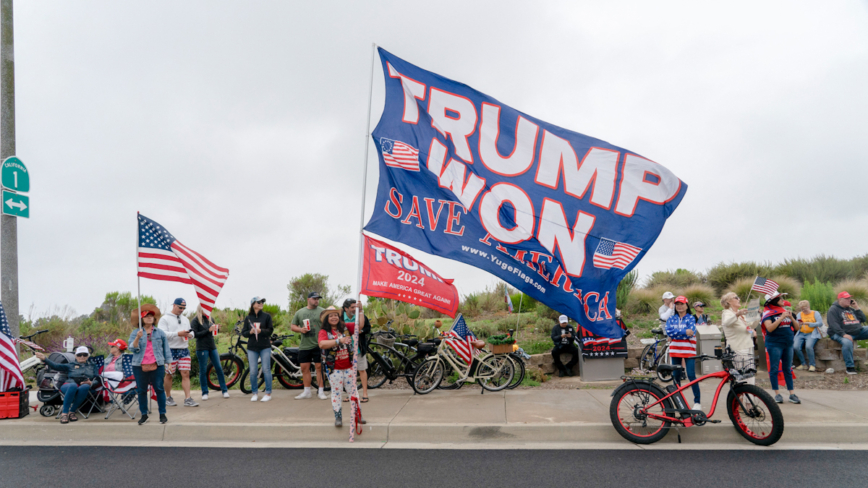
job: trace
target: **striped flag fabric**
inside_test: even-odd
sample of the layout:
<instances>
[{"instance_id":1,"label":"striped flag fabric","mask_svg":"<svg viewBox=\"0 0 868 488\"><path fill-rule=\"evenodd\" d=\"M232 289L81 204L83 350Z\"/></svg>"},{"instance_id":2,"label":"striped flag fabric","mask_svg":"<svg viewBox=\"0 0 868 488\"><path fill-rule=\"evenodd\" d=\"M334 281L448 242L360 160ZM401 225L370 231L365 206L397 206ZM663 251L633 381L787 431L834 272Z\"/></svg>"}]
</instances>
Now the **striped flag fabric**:
<instances>
[{"instance_id":1,"label":"striped flag fabric","mask_svg":"<svg viewBox=\"0 0 868 488\"><path fill-rule=\"evenodd\" d=\"M14 339L14 341L18 343L39 351L44 351L44 348L43 348L37 344L27 340L21 339Z\"/></svg>"},{"instance_id":2,"label":"striped flag fabric","mask_svg":"<svg viewBox=\"0 0 868 488\"><path fill-rule=\"evenodd\" d=\"M508 313L513 313L514 309L511 299L508 292L508 287L504 285L505 295L505 300L508 306Z\"/></svg>"},{"instance_id":3,"label":"striped flag fabric","mask_svg":"<svg viewBox=\"0 0 868 488\"><path fill-rule=\"evenodd\" d=\"M772 280L759 277L757 277L751 288L751 290L759 292L763 294L772 294L779 288L779 284Z\"/></svg>"},{"instance_id":4,"label":"striped flag fabric","mask_svg":"<svg viewBox=\"0 0 868 488\"><path fill-rule=\"evenodd\" d=\"M406 143L385 138L381 138L380 141L384 162L387 166L399 168L412 171L419 171L418 149L414 148Z\"/></svg>"},{"instance_id":5,"label":"striped flag fabric","mask_svg":"<svg viewBox=\"0 0 868 488\"><path fill-rule=\"evenodd\" d=\"M229 270L216 265L201 255L181 243L161 225L138 213L138 247L137 260L139 277L157 280L178 282L193 285L205 314L209 317L219 294L229 276Z\"/></svg>"},{"instance_id":6,"label":"striped flag fabric","mask_svg":"<svg viewBox=\"0 0 868 488\"><path fill-rule=\"evenodd\" d=\"M0 303L0 392L6 392L13 388L24 388L25 384L20 366L18 354L8 321L2 303Z\"/></svg>"},{"instance_id":7,"label":"striped flag fabric","mask_svg":"<svg viewBox=\"0 0 868 488\"><path fill-rule=\"evenodd\" d=\"M624 269L635 259L642 249L628 244L604 238L601 239L593 256L593 263L595 267L605 269L617 268Z\"/></svg>"},{"instance_id":8,"label":"striped flag fabric","mask_svg":"<svg viewBox=\"0 0 868 488\"><path fill-rule=\"evenodd\" d=\"M474 356L478 355L479 351L470 342L476 339L475 335L469 330L463 317L463 315L459 315L451 329L444 334L444 339L447 345L454 350L457 355L466 363L469 364Z\"/></svg>"}]
</instances>

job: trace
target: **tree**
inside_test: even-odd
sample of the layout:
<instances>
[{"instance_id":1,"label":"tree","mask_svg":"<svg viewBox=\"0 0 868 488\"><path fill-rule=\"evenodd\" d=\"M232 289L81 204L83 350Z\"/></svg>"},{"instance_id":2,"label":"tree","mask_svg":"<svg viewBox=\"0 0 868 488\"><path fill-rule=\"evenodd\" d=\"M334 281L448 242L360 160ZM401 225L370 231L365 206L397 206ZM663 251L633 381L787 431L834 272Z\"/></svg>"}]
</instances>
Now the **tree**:
<instances>
[{"instance_id":1,"label":"tree","mask_svg":"<svg viewBox=\"0 0 868 488\"><path fill-rule=\"evenodd\" d=\"M307 274L292 278L287 286L289 293L289 308L290 314L293 314L299 309L305 306L308 295L312 292L318 292L322 297L320 304L323 308L333 305L343 297L351 293L351 287L348 285L336 285L332 291L328 281L328 275L305 273Z\"/></svg>"},{"instance_id":2,"label":"tree","mask_svg":"<svg viewBox=\"0 0 868 488\"><path fill-rule=\"evenodd\" d=\"M136 298L132 296L130 292L110 292L106 294L103 304L92 313L91 317L98 321L102 321L114 324L123 323L129 320L132 310L138 307L138 302ZM156 300L150 296L145 295L140 298L142 303L156 304Z\"/></svg>"}]
</instances>

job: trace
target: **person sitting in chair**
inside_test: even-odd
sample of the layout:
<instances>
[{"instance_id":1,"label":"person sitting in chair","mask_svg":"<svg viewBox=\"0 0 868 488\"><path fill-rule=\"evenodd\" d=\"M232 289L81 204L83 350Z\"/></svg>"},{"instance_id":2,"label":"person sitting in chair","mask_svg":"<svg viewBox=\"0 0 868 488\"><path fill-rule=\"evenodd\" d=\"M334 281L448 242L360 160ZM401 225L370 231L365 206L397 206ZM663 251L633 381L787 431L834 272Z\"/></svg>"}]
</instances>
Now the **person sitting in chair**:
<instances>
[{"instance_id":1,"label":"person sitting in chair","mask_svg":"<svg viewBox=\"0 0 868 488\"><path fill-rule=\"evenodd\" d=\"M98 375L97 367L88 361L90 354L88 348L80 345L75 351L76 362L68 364L58 364L48 359L40 352L35 353L38 358L43 361L51 368L56 371L67 373L67 379L60 389L64 396L60 424L67 424L71 421L77 421L76 412L87 398L92 384Z\"/></svg>"},{"instance_id":2,"label":"person sitting in chair","mask_svg":"<svg viewBox=\"0 0 868 488\"><path fill-rule=\"evenodd\" d=\"M578 356L579 352L574 343L576 339L576 333L575 328L569 325L569 321L566 315L560 315L559 320L559 325L554 326L551 333L551 337L554 343L554 347L552 351L553 362L559 371L559 377L569 376L573 376L572 368L578 363ZM566 353L572 356L569 362L565 365L561 362L560 355Z\"/></svg>"}]
</instances>

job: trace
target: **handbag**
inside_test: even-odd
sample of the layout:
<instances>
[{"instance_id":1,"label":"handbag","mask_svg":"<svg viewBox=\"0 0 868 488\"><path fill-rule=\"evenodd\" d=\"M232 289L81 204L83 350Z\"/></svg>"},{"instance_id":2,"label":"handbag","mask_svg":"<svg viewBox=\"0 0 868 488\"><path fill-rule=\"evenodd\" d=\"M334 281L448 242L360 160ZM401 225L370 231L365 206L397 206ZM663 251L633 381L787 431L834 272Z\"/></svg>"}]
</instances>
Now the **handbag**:
<instances>
[{"instance_id":1,"label":"handbag","mask_svg":"<svg viewBox=\"0 0 868 488\"><path fill-rule=\"evenodd\" d=\"M147 364L143 364L142 363L141 368L143 372L151 372L156 370L157 368L157 364L155 363L149 363Z\"/></svg>"}]
</instances>

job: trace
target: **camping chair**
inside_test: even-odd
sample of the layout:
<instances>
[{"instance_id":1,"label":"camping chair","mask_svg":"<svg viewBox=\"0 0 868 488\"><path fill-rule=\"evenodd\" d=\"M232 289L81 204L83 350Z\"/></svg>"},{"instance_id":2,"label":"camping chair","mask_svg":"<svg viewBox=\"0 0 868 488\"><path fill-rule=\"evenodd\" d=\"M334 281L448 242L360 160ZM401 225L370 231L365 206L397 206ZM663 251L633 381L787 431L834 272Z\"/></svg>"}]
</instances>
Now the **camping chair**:
<instances>
[{"instance_id":1,"label":"camping chair","mask_svg":"<svg viewBox=\"0 0 868 488\"><path fill-rule=\"evenodd\" d=\"M127 354L122 357L122 367L124 379L119 380L115 380L103 377L104 393L108 407L105 419L108 419L115 411L119 410L134 420L136 413L135 407L138 405L137 385L132 373L132 359L133 355Z\"/></svg>"},{"instance_id":2,"label":"camping chair","mask_svg":"<svg viewBox=\"0 0 868 488\"><path fill-rule=\"evenodd\" d=\"M87 397L81 404L76 412L86 419L95 411L101 413L105 412L103 406L102 392L104 389L104 385L102 381L102 377L98 376L92 384ZM93 356L88 359L97 369L100 373L104 365L104 356ZM61 388L62 384L57 384L55 379L55 386L60 393L62 401L65 396ZM59 419L62 412L62 407L58 412L57 419Z\"/></svg>"}]
</instances>

